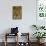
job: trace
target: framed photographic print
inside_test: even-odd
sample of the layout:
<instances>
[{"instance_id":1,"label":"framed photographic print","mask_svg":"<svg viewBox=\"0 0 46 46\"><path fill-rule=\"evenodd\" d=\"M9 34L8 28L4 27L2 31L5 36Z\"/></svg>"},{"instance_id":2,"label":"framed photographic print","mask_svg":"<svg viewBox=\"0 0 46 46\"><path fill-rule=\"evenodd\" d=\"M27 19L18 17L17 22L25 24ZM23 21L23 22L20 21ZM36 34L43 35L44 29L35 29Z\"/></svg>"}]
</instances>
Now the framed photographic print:
<instances>
[{"instance_id":1,"label":"framed photographic print","mask_svg":"<svg viewBox=\"0 0 46 46\"><path fill-rule=\"evenodd\" d=\"M37 11L36 16L36 24L39 25L44 25L42 26L46 25L45 22L46 24L46 0L37 0L36 3L37 1L36 8Z\"/></svg>"},{"instance_id":2,"label":"framed photographic print","mask_svg":"<svg viewBox=\"0 0 46 46\"><path fill-rule=\"evenodd\" d=\"M37 0L37 14L39 17L39 18L43 17L42 18L46 17L46 0Z\"/></svg>"},{"instance_id":3,"label":"framed photographic print","mask_svg":"<svg viewBox=\"0 0 46 46\"><path fill-rule=\"evenodd\" d=\"M13 13L12 18L16 20L17 19L22 19L22 6L15 6L11 7L13 8Z\"/></svg>"}]
</instances>

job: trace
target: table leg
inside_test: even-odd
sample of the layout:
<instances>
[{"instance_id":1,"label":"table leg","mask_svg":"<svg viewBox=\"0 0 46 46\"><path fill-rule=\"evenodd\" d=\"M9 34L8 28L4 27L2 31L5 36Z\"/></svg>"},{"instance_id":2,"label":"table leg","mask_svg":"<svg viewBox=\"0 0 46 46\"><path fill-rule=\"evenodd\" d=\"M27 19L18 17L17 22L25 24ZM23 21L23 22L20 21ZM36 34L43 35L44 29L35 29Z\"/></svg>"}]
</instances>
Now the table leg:
<instances>
[{"instance_id":1,"label":"table leg","mask_svg":"<svg viewBox=\"0 0 46 46\"><path fill-rule=\"evenodd\" d=\"M7 46L7 36L5 34L5 46Z\"/></svg>"}]
</instances>

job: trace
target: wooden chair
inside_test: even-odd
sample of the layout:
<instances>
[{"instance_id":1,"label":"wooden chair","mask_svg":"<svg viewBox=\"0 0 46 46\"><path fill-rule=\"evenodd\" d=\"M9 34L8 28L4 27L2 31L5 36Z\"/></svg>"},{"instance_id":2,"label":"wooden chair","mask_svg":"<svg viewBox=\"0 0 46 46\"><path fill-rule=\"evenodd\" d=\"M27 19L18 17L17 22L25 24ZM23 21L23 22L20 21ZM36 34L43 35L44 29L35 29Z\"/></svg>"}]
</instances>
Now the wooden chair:
<instances>
[{"instance_id":1,"label":"wooden chair","mask_svg":"<svg viewBox=\"0 0 46 46\"><path fill-rule=\"evenodd\" d=\"M22 38L23 37L26 36L26 40L27 39L25 43L27 45L25 46L30 46L29 37L29 33L21 33Z\"/></svg>"},{"instance_id":2,"label":"wooden chair","mask_svg":"<svg viewBox=\"0 0 46 46\"><path fill-rule=\"evenodd\" d=\"M12 34L6 33L5 36L5 46L7 46L7 42L8 44L7 39L9 35L9 39L10 37L11 36L17 36L17 43L16 41L17 44L14 46L18 46L18 38L18 34Z\"/></svg>"}]
</instances>

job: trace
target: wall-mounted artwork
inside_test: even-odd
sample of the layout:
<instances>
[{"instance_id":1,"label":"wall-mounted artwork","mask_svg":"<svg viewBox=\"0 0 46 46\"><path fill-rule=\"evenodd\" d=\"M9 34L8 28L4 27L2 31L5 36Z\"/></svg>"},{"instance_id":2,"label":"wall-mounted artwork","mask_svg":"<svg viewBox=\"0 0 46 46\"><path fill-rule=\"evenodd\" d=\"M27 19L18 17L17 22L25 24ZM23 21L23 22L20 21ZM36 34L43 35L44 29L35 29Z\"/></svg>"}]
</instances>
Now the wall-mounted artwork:
<instances>
[{"instance_id":1,"label":"wall-mounted artwork","mask_svg":"<svg viewBox=\"0 0 46 46\"><path fill-rule=\"evenodd\" d=\"M16 20L17 19L22 19L22 6L13 6L13 13L12 18Z\"/></svg>"},{"instance_id":2,"label":"wall-mounted artwork","mask_svg":"<svg viewBox=\"0 0 46 46\"><path fill-rule=\"evenodd\" d=\"M38 0L37 3L37 15L40 17L46 17L46 0Z\"/></svg>"},{"instance_id":3,"label":"wall-mounted artwork","mask_svg":"<svg viewBox=\"0 0 46 46\"><path fill-rule=\"evenodd\" d=\"M46 0L37 0L36 8L37 10L36 19L36 23L37 25L41 25L45 26L46 24Z\"/></svg>"}]
</instances>

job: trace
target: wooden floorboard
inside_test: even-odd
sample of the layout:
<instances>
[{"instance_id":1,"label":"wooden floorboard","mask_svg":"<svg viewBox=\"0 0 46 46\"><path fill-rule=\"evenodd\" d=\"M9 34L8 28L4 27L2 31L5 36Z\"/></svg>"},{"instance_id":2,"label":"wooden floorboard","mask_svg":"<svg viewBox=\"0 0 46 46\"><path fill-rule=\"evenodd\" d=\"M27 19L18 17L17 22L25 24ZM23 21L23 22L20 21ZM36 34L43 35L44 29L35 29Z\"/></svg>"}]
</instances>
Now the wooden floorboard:
<instances>
[{"instance_id":1,"label":"wooden floorboard","mask_svg":"<svg viewBox=\"0 0 46 46\"><path fill-rule=\"evenodd\" d=\"M12 42L8 43L8 45L6 46L16 46L15 42ZM37 46L37 43L30 43L30 46ZM5 46L4 43L5 42L0 42L0 46ZM45 42L44 45L41 46L46 46L46 44ZM21 44L21 46L22 46L22 45Z\"/></svg>"}]
</instances>

